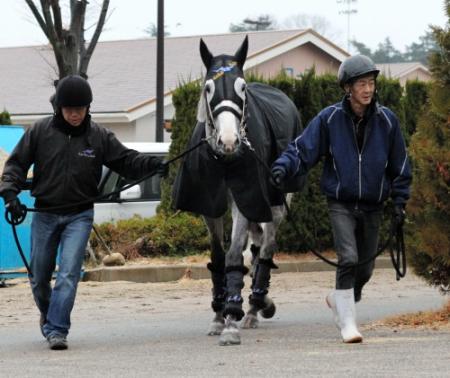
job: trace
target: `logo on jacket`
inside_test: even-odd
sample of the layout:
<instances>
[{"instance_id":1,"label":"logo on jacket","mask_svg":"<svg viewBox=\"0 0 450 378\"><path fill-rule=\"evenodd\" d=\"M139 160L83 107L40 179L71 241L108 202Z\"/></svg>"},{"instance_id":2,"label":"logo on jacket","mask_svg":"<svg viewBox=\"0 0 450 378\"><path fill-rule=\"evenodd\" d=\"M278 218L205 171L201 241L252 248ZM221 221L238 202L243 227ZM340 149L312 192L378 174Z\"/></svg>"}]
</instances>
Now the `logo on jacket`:
<instances>
[{"instance_id":1,"label":"logo on jacket","mask_svg":"<svg viewBox=\"0 0 450 378\"><path fill-rule=\"evenodd\" d=\"M83 157L94 158L95 158L94 149L86 149L84 150L79 152L78 155Z\"/></svg>"}]
</instances>

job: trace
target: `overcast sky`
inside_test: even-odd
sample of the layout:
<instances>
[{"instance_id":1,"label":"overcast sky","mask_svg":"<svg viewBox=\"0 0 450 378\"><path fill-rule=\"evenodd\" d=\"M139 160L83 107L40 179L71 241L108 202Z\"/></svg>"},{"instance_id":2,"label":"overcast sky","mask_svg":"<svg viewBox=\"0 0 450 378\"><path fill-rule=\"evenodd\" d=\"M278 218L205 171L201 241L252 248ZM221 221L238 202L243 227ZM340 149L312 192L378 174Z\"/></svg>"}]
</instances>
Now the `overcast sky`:
<instances>
[{"instance_id":1,"label":"overcast sky","mask_svg":"<svg viewBox=\"0 0 450 378\"><path fill-rule=\"evenodd\" d=\"M327 37L343 48L347 48L347 16L338 12L348 9L343 0L165 0L165 23L172 36L213 34L227 32L231 23L238 23L248 16L255 18L262 14L270 14L281 24L292 15L303 14L324 17L329 23ZM358 11L350 16L350 36L374 49L388 36L396 48L403 51L405 46L418 41L431 24L445 26L444 0L358 0L351 3L351 9ZM134 39L146 36L144 29L152 23L156 23L157 9L157 0L111 0L110 5L111 14L100 40ZM46 43L45 37L32 16L24 0L0 0L0 47L31 45ZM90 0L91 7L102 0ZM61 3L68 3L68 0L61 0Z\"/></svg>"}]
</instances>

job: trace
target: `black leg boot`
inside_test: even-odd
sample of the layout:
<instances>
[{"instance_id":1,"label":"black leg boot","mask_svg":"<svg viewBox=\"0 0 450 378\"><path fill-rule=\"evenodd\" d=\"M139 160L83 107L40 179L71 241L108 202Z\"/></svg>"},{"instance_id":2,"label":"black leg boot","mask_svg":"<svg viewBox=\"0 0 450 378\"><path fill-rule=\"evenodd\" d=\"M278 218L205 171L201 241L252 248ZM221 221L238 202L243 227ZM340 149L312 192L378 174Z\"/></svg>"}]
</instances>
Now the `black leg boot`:
<instances>
[{"instance_id":1,"label":"black leg boot","mask_svg":"<svg viewBox=\"0 0 450 378\"><path fill-rule=\"evenodd\" d=\"M209 271L210 269L212 284L213 282L212 295L213 299L211 303L211 306L214 312L222 312L224 308L225 304L226 294L226 278L225 274L224 267L215 267L211 262L206 265Z\"/></svg>"},{"instance_id":2,"label":"black leg boot","mask_svg":"<svg viewBox=\"0 0 450 378\"><path fill-rule=\"evenodd\" d=\"M234 266L226 268L227 291L227 295L224 312L223 311L224 318L228 315L233 316L236 321L240 321L243 318L244 314L242 307L243 300L241 295L241 291L244 286L244 281L243 279L244 275L248 273L248 269L244 266Z\"/></svg>"},{"instance_id":3,"label":"black leg boot","mask_svg":"<svg viewBox=\"0 0 450 378\"><path fill-rule=\"evenodd\" d=\"M249 303L253 306L260 310L266 309L267 305L265 298L268 293L268 289L270 284L270 270L279 268L274 263L272 259L259 259L253 279L252 288L252 293L249 298Z\"/></svg>"}]
</instances>

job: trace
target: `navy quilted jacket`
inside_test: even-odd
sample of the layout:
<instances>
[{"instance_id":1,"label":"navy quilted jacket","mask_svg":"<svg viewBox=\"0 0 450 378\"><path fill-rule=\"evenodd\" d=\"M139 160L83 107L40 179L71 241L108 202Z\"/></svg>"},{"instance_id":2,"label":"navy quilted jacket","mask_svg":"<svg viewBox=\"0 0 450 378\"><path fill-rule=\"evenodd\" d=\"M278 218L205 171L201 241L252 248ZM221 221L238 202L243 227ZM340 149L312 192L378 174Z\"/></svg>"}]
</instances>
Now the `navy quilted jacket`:
<instances>
[{"instance_id":1,"label":"navy quilted jacket","mask_svg":"<svg viewBox=\"0 0 450 378\"><path fill-rule=\"evenodd\" d=\"M405 204L409 197L409 188L411 181L411 171L406 149L397 118L391 110L375 103L375 109L367 124L363 145L360 152L358 147L352 117L344 106L345 98L341 103L337 103L322 110L309 124L303 133L295 139L275 162L272 168L281 169L286 173L286 177L291 177L297 174L304 174L316 164L321 157L325 157L323 173L321 180L321 189L326 196L341 201L352 201L370 204L380 204L391 196L395 204Z\"/></svg>"}]
</instances>

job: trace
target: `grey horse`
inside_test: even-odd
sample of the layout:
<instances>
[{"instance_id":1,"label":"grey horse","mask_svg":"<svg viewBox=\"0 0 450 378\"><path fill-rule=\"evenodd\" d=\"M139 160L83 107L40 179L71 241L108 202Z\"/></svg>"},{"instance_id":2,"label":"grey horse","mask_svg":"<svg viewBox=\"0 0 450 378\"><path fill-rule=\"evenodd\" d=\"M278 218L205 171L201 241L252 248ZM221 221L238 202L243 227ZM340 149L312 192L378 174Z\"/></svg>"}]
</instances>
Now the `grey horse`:
<instances>
[{"instance_id":1,"label":"grey horse","mask_svg":"<svg viewBox=\"0 0 450 378\"><path fill-rule=\"evenodd\" d=\"M219 345L240 344L241 340L237 323L243 319L242 328L256 328L258 324L258 313L267 318L273 317L276 309L274 302L268 296L271 269L277 268L272 259L277 249L276 240L276 231L284 215L283 198L286 192L298 191L304 185L304 177L295 177L282 191L271 184L269 167L290 142L301 132L301 124L297 109L290 99L279 90L267 85L256 83L245 83L243 68L247 56L248 42L247 36L234 55L223 55L213 56L204 42L200 39L200 53L207 71L198 106L197 123L190 140L190 147L202 140L208 141L185 158L177 175L173 195L175 208L203 215L209 233L211 244L211 261L208 265L212 280L212 307L215 315L208 331L208 335L220 335ZM251 239L252 265L252 285L248 313L244 314L242 292L244 285L244 275L248 273L248 268L244 265L243 252L246 248L249 235ZM231 203L232 227L230 246L225 254L224 246L224 216Z\"/></svg>"}]
</instances>

